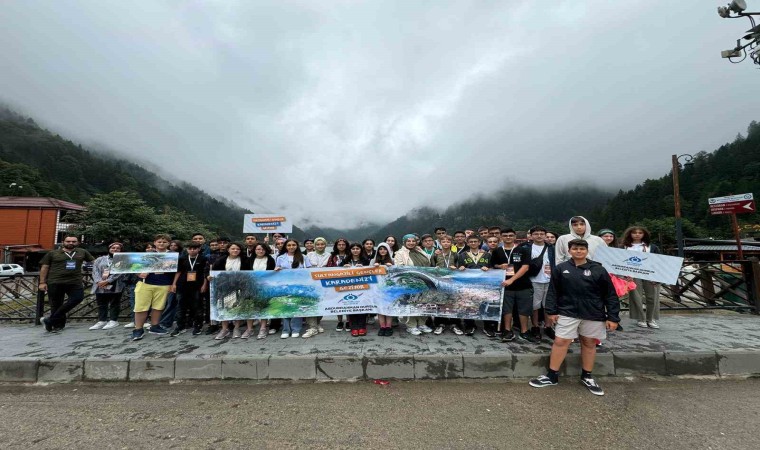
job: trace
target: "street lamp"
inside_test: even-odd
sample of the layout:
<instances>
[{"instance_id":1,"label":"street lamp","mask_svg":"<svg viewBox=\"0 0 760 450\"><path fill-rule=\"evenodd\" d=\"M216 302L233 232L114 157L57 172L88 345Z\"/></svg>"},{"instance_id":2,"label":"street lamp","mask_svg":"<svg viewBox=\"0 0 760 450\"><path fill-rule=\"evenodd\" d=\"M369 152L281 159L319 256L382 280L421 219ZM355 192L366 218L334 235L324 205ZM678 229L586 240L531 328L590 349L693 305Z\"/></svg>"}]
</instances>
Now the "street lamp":
<instances>
[{"instance_id":1,"label":"street lamp","mask_svg":"<svg viewBox=\"0 0 760 450\"><path fill-rule=\"evenodd\" d=\"M720 17L729 19L747 17L750 21L752 27L748 30L746 35L736 40L736 46L732 49L721 51L721 57L727 59L732 63L741 63L747 56L747 50L749 50L749 54L754 63L760 65L760 27L757 26L752 16L760 15L760 12L745 12L747 5L744 0L733 0L726 6L718 7L718 13ZM746 40L747 44L742 44L742 39ZM732 58L742 58L737 61Z\"/></svg>"},{"instance_id":2,"label":"street lamp","mask_svg":"<svg viewBox=\"0 0 760 450\"><path fill-rule=\"evenodd\" d=\"M674 199L676 226L676 240L678 251L678 257L684 257L683 242L683 235L681 214L679 177L680 167L679 159L684 158L684 168L691 168L694 164L693 162L694 156L689 154L678 155L672 155L672 166L673 179Z\"/></svg>"}]
</instances>

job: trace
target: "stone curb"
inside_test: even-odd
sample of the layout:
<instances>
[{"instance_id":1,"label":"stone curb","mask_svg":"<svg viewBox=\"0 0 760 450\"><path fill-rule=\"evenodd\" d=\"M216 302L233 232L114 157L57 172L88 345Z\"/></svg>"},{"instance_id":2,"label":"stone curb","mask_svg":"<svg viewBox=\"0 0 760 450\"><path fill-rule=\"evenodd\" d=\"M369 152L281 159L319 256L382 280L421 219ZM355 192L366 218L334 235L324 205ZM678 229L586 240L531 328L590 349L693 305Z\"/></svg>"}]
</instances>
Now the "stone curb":
<instances>
[{"instance_id":1,"label":"stone curb","mask_svg":"<svg viewBox=\"0 0 760 450\"><path fill-rule=\"evenodd\" d=\"M314 355L296 356L266 355L207 357L180 356L176 358L153 359L103 358L73 359L0 358L0 382L148 381L175 380L233 380L350 381L383 379L406 380L473 379L525 379L543 373L548 363L549 354L516 354L508 352L502 352L407 355ZM601 376L704 376L727 377L760 375L760 351L727 349L710 352L601 352L597 354L594 374ZM564 376L577 376L581 371L579 353L571 353L560 371Z\"/></svg>"}]
</instances>

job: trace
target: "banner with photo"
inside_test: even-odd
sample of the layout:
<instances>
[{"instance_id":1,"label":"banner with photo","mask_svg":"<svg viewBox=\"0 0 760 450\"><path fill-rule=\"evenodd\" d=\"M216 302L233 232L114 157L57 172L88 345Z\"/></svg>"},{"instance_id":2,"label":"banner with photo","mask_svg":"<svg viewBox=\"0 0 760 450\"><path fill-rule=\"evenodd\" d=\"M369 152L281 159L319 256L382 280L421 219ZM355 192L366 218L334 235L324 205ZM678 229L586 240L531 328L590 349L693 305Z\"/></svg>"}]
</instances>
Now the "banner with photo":
<instances>
[{"instance_id":1,"label":"banner with photo","mask_svg":"<svg viewBox=\"0 0 760 450\"><path fill-rule=\"evenodd\" d=\"M153 252L126 252L124 253L115 253L113 257L113 261L110 271L114 274L143 273L154 273L177 272L179 254L176 252L167 252L163 253Z\"/></svg>"},{"instance_id":2,"label":"banner with photo","mask_svg":"<svg viewBox=\"0 0 760 450\"><path fill-rule=\"evenodd\" d=\"M213 271L211 285L211 315L213 320L239 320L255 318L278 318L324 316L344 314L376 313L393 316L435 316L498 321L501 315L502 281L505 275L504 270L457 270L421 267L372 267L320 268L273 271L239 271L233 272Z\"/></svg>"}]
</instances>

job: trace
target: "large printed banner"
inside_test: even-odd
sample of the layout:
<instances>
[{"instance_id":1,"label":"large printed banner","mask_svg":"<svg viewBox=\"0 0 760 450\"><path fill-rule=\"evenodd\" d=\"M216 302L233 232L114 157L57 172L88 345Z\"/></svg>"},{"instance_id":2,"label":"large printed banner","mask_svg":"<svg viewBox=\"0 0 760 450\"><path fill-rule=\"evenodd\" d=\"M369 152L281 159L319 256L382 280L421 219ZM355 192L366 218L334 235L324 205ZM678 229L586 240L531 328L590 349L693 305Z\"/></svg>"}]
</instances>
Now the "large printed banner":
<instances>
[{"instance_id":1,"label":"large printed banner","mask_svg":"<svg viewBox=\"0 0 760 450\"><path fill-rule=\"evenodd\" d=\"M272 233L276 232L283 233L292 233L293 225L292 221L282 214L245 214L244 218L243 233Z\"/></svg>"},{"instance_id":2,"label":"large printed banner","mask_svg":"<svg viewBox=\"0 0 760 450\"><path fill-rule=\"evenodd\" d=\"M111 273L115 274L138 273L152 273L177 272L179 254L176 252L159 253L155 252L126 252L124 253L115 253L113 257L113 261L111 269Z\"/></svg>"},{"instance_id":3,"label":"large printed banner","mask_svg":"<svg viewBox=\"0 0 760 450\"><path fill-rule=\"evenodd\" d=\"M608 247L597 247L594 260L602 264L608 272L620 276L626 276L673 285L677 282L683 262L683 258L651 253L646 253Z\"/></svg>"},{"instance_id":4,"label":"large printed banner","mask_svg":"<svg viewBox=\"0 0 760 450\"><path fill-rule=\"evenodd\" d=\"M376 313L394 316L437 316L498 321L501 315L502 281L505 275L504 270L468 270L460 271L440 268L380 266L374 267L297 269L276 271L241 271L231 272L213 271L211 286L211 315L213 320L237 320L257 318L277 318L323 316L342 314Z\"/></svg>"}]
</instances>

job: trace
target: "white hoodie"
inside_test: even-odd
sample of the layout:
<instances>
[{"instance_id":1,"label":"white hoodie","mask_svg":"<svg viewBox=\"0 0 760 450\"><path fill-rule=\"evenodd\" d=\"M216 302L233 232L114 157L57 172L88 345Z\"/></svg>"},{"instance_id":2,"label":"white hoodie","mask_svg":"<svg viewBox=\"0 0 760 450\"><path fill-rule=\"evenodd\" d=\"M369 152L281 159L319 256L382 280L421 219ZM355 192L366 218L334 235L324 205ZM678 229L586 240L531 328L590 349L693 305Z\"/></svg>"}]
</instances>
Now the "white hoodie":
<instances>
[{"instance_id":1,"label":"white hoodie","mask_svg":"<svg viewBox=\"0 0 760 450\"><path fill-rule=\"evenodd\" d=\"M574 239L582 239L588 241L588 250L589 248L588 258L593 260L596 248L600 246L606 246L606 243L599 237L592 234L590 223L584 216L575 216L581 218L585 221L586 227L584 235L580 236L574 233L572 226L572 218L569 222L569 227L570 233L559 237L555 244L556 264L567 261L571 258L568 247L568 242Z\"/></svg>"}]
</instances>

